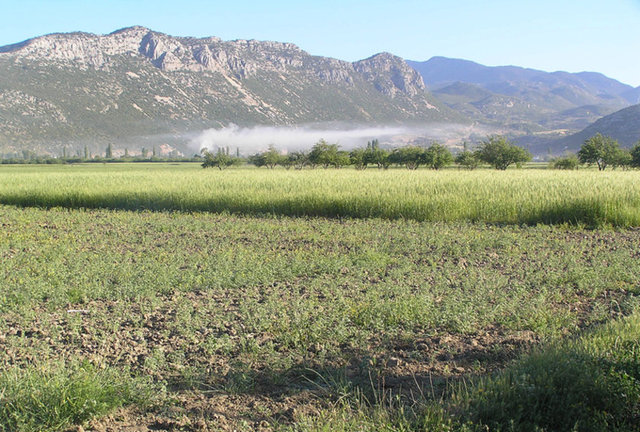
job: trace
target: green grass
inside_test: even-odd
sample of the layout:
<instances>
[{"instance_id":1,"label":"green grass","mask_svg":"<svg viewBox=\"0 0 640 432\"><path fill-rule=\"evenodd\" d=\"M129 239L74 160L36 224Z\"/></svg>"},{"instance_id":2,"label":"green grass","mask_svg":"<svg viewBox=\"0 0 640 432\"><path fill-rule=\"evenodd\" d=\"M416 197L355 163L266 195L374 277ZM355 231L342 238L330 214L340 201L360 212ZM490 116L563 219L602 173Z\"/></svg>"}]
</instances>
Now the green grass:
<instances>
[{"instance_id":1,"label":"green grass","mask_svg":"<svg viewBox=\"0 0 640 432\"><path fill-rule=\"evenodd\" d=\"M152 387L140 379L136 380L112 368L98 369L88 363L76 363L65 364L59 361L25 368L5 366L0 373L0 432L58 431L75 424L82 424L96 416L104 415L114 409L130 403L147 404L152 395Z\"/></svg>"},{"instance_id":2,"label":"green grass","mask_svg":"<svg viewBox=\"0 0 640 432\"><path fill-rule=\"evenodd\" d=\"M15 430L60 430L125 405L138 412L136 420L152 427L171 424L179 430L202 420L209 428L360 431L477 430L566 430L629 429L637 417L637 315L640 291L639 229L626 229L637 216L637 172L476 171L301 171L243 169L223 172L203 170L193 165L123 165L114 166L0 167L0 201L17 205L0 205L0 364L7 366L0 372L0 428ZM170 395L149 413L144 408L150 389L165 387ZM557 224L540 224L543 209L560 208L545 215ZM333 218L310 217L326 213Z\"/></svg>"},{"instance_id":3,"label":"green grass","mask_svg":"<svg viewBox=\"0 0 640 432\"><path fill-rule=\"evenodd\" d=\"M528 355L493 378L479 381L468 397L468 409L477 423L488 426L490 430L501 431L515 430L600 431L635 431L640 425L640 317L637 313L626 319L609 324L574 341L557 343Z\"/></svg>"},{"instance_id":4,"label":"green grass","mask_svg":"<svg viewBox=\"0 0 640 432\"><path fill-rule=\"evenodd\" d=\"M553 343L528 354L495 375L452 385L450 394L438 402L419 394L411 400L374 388L374 397L367 397L355 389L332 381L332 391L342 391L341 397L334 407L312 417L302 416L295 427L284 429L299 431L392 431L403 432L416 431L481 432L549 431L594 432L605 431L634 432L640 425L640 317L637 313L629 317L612 322L569 342Z\"/></svg>"},{"instance_id":5,"label":"green grass","mask_svg":"<svg viewBox=\"0 0 640 432\"><path fill-rule=\"evenodd\" d=\"M412 374L417 373L422 386L430 374L441 384L455 375L452 368L463 367L466 374L482 374L501 367L531 344L574 334L582 328L637 310L640 264L637 258L638 231L596 231L557 226L498 226L467 223L436 223L371 219L333 219L235 216L227 214L18 208L1 206L0 267L0 361L29 371L34 362L55 362L61 357L84 358L97 368L113 368L149 378L176 391L256 397L274 391L296 394L303 387L315 393L316 373L340 369L349 376L346 383L354 389L370 387L369 380L389 373L384 364L392 356L400 357L408 369L400 372L401 385L414 386ZM390 409L379 416L396 414Z\"/></svg>"},{"instance_id":6,"label":"green grass","mask_svg":"<svg viewBox=\"0 0 640 432\"><path fill-rule=\"evenodd\" d=\"M600 321L612 311L632 309L640 282L640 265L637 259L638 232L596 232L547 227L500 227L465 223L437 224L408 221L263 218L210 214L20 209L1 206L2 233L0 279L0 313L20 313L22 319L34 319L34 305L53 313L63 308L80 308L92 302L135 302L152 309L174 297L177 306L190 307L186 293L205 303L188 314L207 328L233 323L238 334L267 332L287 347L304 349L309 342L330 342L329 346L380 331L391 337L413 329L445 329L465 334L491 324L548 335L561 333L585 319ZM586 303L594 307L584 316Z\"/></svg>"},{"instance_id":7,"label":"green grass","mask_svg":"<svg viewBox=\"0 0 640 432\"><path fill-rule=\"evenodd\" d=\"M601 173L589 170L574 172L559 172L552 170L514 170L503 172L485 170L467 171L447 170L439 172L426 170L412 171L395 169L383 171L369 169L363 172L351 170L260 170L256 169L204 170L193 164L180 166L133 164L116 166L0 167L0 203L24 206L81 208L97 208L229 212L243 214L401 219L424 221L466 221L505 224L547 224L570 223L575 225L632 227L640 225L640 171Z\"/></svg>"}]
</instances>

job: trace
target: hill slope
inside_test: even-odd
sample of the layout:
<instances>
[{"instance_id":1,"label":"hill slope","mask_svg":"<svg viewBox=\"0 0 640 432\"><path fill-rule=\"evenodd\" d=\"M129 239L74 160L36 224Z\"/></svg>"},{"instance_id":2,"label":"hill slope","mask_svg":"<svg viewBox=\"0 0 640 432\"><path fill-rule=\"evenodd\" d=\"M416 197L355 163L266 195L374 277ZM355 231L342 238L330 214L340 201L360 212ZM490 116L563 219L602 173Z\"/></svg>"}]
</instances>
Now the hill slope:
<instances>
[{"instance_id":1,"label":"hill slope","mask_svg":"<svg viewBox=\"0 0 640 432\"><path fill-rule=\"evenodd\" d=\"M586 72L578 73L556 72L552 73L512 66L488 67L470 61L440 57L434 57L426 62L407 61L409 65L418 71L434 94L449 106L466 114L479 121L502 124L514 128L532 131L555 129L581 129L598 118L638 102L639 90L598 73ZM478 89L485 90L485 94L480 97ZM458 82L468 84L462 87Z\"/></svg>"},{"instance_id":2,"label":"hill slope","mask_svg":"<svg viewBox=\"0 0 640 432\"><path fill-rule=\"evenodd\" d=\"M558 141L557 145L572 151L576 151L581 147L585 140L593 136L597 133L614 138L619 141L620 145L624 147L630 147L640 141L640 103L613 113L598 120L581 131Z\"/></svg>"},{"instance_id":3,"label":"hill slope","mask_svg":"<svg viewBox=\"0 0 640 432\"><path fill-rule=\"evenodd\" d=\"M311 55L288 43L174 37L141 27L131 27L103 36L85 33L53 34L0 48L0 153L10 153L26 147L57 152L61 146L102 148L108 141L138 147L162 141L184 147L189 133L233 123L241 125L260 124L279 125L331 121L370 123L461 121L462 117L438 102L428 93L421 77L400 58L384 53L353 63Z\"/></svg>"}]
</instances>

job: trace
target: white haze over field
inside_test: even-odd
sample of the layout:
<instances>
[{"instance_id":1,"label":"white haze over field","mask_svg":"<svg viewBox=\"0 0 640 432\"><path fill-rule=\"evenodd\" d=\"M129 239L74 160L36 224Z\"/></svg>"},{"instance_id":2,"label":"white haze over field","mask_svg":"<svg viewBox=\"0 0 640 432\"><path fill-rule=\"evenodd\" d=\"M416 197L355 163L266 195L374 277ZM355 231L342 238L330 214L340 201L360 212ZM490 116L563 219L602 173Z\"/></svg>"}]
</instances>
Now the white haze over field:
<instances>
[{"instance_id":1,"label":"white haze over field","mask_svg":"<svg viewBox=\"0 0 640 432\"><path fill-rule=\"evenodd\" d=\"M472 127L468 125L450 124L428 124L420 127L416 126L353 126L331 127L327 125L267 126L241 127L231 124L220 129L209 129L202 132L190 141L196 151L205 148L209 150L228 147L234 152L237 147L241 153L246 155L266 150L271 144L281 151L287 151L308 150L321 139L331 143L338 143L341 149L348 150L358 147L364 147L369 140L377 139L383 144L396 146L438 140L443 143L452 145L459 144L473 134L486 134L486 129L479 130L478 126Z\"/></svg>"}]
</instances>

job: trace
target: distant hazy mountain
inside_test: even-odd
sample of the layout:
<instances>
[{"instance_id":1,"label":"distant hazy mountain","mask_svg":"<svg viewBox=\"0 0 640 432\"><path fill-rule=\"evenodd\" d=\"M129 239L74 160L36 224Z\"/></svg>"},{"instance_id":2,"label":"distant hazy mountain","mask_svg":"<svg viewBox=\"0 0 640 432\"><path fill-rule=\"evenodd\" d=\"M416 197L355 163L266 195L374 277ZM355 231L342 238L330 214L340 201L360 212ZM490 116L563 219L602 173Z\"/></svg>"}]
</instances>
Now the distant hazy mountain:
<instances>
[{"instance_id":1,"label":"distant hazy mountain","mask_svg":"<svg viewBox=\"0 0 640 432\"><path fill-rule=\"evenodd\" d=\"M638 87L624 92L623 94L625 98L635 104L640 103L640 87Z\"/></svg>"},{"instance_id":2,"label":"distant hazy mountain","mask_svg":"<svg viewBox=\"0 0 640 432\"><path fill-rule=\"evenodd\" d=\"M435 57L426 62L407 62L391 54L382 53L354 63L310 55L293 44L249 40L223 41L215 37L205 38L174 37L141 27L131 27L105 35L77 33L47 35L0 48L0 155L29 149L60 154L63 146L71 153L88 146L91 151L104 150L107 143L131 149L168 143L186 153L188 139L203 129L228 125L288 125L324 122L338 122L356 124L414 124L481 123L478 134L496 131L521 137L530 148L547 146L551 139L580 130L597 119L640 101L640 88L634 88L596 73L545 72L517 67L489 67L468 61Z\"/></svg>"},{"instance_id":3,"label":"distant hazy mountain","mask_svg":"<svg viewBox=\"0 0 640 432\"><path fill-rule=\"evenodd\" d=\"M225 41L213 37L200 39L170 36L141 27L131 27L104 36L84 33L51 34L0 48L0 153L8 153L27 147L59 152L61 146L103 148L108 141L139 147L155 143L185 144L185 134L233 123L240 125L268 124L277 125L335 121L359 123L430 122L464 121L463 117L436 101L427 91L421 76L398 57L384 53L353 63L310 55L293 44L247 40Z\"/></svg>"},{"instance_id":4,"label":"distant hazy mountain","mask_svg":"<svg viewBox=\"0 0 640 432\"><path fill-rule=\"evenodd\" d=\"M638 102L640 98L640 88L634 88L598 73L586 72L578 73L556 72L552 73L512 66L488 67L470 61L440 57L434 57L424 62L406 61L421 74L425 83L435 96L452 108L469 116L478 121L488 122L532 132L553 129L581 129L597 118Z\"/></svg>"},{"instance_id":5,"label":"distant hazy mountain","mask_svg":"<svg viewBox=\"0 0 640 432\"><path fill-rule=\"evenodd\" d=\"M620 145L624 147L630 147L640 141L640 103L613 113L598 120L581 131L558 141L554 146L557 148L565 148L571 151L575 151L579 149L585 140L599 133L606 136L609 136L619 141Z\"/></svg>"}]
</instances>

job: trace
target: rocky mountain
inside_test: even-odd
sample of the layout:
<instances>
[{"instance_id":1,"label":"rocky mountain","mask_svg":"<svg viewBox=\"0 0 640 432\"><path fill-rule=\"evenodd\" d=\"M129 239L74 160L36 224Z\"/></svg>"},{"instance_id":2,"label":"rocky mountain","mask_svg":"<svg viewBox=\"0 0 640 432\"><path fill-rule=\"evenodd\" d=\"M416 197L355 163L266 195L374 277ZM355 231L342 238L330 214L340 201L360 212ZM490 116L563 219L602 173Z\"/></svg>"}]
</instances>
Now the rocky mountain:
<instances>
[{"instance_id":1,"label":"rocky mountain","mask_svg":"<svg viewBox=\"0 0 640 432\"><path fill-rule=\"evenodd\" d=\"M419 72L435 96L450 107L480 122L499 124L508 128L532 133L557 129L579 130L598 118L638 102L640 90L624 84L598 73L586 72L578 73L556 72L552 73L512 66L488 67L471 61L438 57L434 57L424 62L407 61L407 63Z\"/></svg>"},{"instance_id":2,"label":"rocky mountain","mask_svg":"<svg viewBox=\"0 0 640 432\"><path fill-rule=\"evenodd\" d=\"M463 117L439 102L429 94L421 76L398 57L384 53L354 63L310 55L293 44L250 40L223 41L214 37L206 38L174 37L142 27L131 27L105 35L78 33L47 35L0 48L0 154L7 154L26 147L57 152L64 146L77 150L86 145L95 150L104 148L105 143L115 143L132 148L148 146L152 143L167 143L186 150L189 135L205 128L219 127L232 123L239 125L280 125L336 121L366 124L377 123L466 121Z\"/></svg>"},{"instance_id":3,"label":"rocky mountain","mask_svg":"<svg viewBox=\"0 0 640 432\"><path fill-rule=\"evenodd\" d=\"M562 139L555 143L555 147L565 149L571 151L576 151L581 147L585 140L593 136L597 133L614 138L624 147L631 147L640 141L640 103L626 108L604 117L598 120L581 131Z\"/></svg>"}]
</instances>

